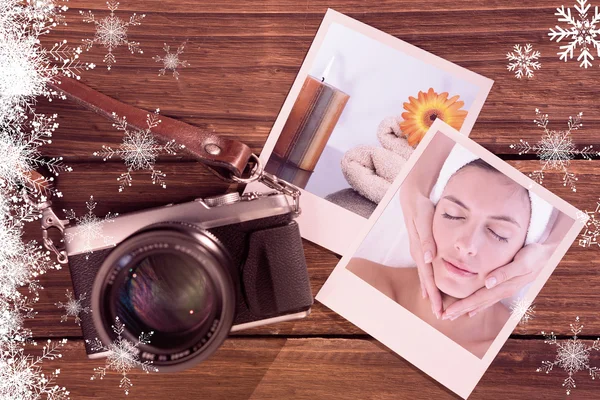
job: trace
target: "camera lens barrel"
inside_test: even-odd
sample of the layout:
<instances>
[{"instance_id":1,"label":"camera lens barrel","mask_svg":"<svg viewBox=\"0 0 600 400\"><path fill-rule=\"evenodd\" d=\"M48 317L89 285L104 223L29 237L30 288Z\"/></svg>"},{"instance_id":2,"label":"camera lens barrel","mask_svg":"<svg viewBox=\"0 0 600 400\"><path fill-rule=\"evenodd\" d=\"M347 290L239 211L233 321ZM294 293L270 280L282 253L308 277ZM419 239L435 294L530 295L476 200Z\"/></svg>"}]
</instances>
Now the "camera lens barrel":
<instances>
[{"instance_id":1,"label":"camera lens barrel","mask_svg":"<svg viewBox=\"0 0 600 400\"><path fill-rule=\"evenodd\" d=\"M226 249L213 235L192 224L176 222L166 222L153 225L119 244L104 261L95 278L91 298L94 324L103 343L112 343L117 337L112 328L117 316L125 327L123 337L136 343L140 334L153 332L148 343L139 345L141 361L149 360L162 372L178 371L200 362L208 357L220 346L227 336L233 323L236 301L236 280L231 259Z\"/></svg>"}]
</instances>

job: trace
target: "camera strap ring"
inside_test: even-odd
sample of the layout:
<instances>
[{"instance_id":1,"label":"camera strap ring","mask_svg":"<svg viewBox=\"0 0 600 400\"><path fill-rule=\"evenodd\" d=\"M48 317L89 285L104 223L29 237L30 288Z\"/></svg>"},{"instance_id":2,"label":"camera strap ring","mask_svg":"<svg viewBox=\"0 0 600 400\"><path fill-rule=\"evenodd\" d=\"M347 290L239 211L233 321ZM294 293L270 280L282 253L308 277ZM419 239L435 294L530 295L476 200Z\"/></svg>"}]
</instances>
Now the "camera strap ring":
<instances>
[{"instance_id":1,"label":"camera strap ring","mask_svg":"<svg viewBox=\"0 0 600 400\"><path fill-rule=\"evenodd\" d=\"M247 178L240 178L233 175L229 177L221 177L226 180L229 179L235 182L245 184L251 183L257 181L262 183L268 187L291 197L294 202L294 213L299 216L300 210L299 200L301 193L300 189L292 184L273 175L265 171L263 164L258 156L253 153L251 156L254 161L254 164L251 168L250 176Z\"/></svg>"}]
</instances>

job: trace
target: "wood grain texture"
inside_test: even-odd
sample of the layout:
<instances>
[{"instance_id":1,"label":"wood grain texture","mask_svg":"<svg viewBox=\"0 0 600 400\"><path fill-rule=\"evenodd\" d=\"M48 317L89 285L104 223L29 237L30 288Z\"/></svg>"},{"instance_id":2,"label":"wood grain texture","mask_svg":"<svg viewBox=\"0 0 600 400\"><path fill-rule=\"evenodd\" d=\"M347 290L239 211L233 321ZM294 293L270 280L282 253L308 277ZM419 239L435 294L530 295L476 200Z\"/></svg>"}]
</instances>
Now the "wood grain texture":
<instances>
[{"instance_id":1,"label":"wood grain texture","mask_svg":"<svg viewBox=\"0 0 600 400\"><path fill-rule=\"evenodd\" d=\"M107 50L97 43L80 58L99 65L83 74L82 81L105 94L147 110L162 109L160 113L246 143L258 154L265 142L328 6L425 50L496 81L470 136L526 174L539 167L539 161L519 158L509 146L522 139L535 144L543 133L533 122L536 107L550 116L549 129L566 130L568 117L582 111L584 127L571 135L577 147L592 145L600 151L600 117L597 106L598 65L584 71L575 59L564 64L556 54L559 44L548 41L548 28L557 25L556 2L501 0L448 1L384 0L374 3L361 0L257 0L208 2L191 0L122 1L116 14L127 19L132 12L147 14L140 25L128 29L129 39L141 42L142 54L131 55L123 45L114 51L117 61L109 73L101 61ZM190 370L178 374L148 375L133 370L132 398L231 399L444 399L457 397L409 363L369 338L364 332L317 302L309 319L245 331L228 340L213 358ZM167 174L165 190L153 185L147 172L134 172L133 186L118 194L116 178L126 169L118 159L106 163L91 154L105 146L119 147L123 134L112 127L111 122L65 101L39 101L38 112L60 115L52 144L40 147L43 157L62 157L75 171L58 176L57 185L65 196L55 201L56 210L73 208L79 216L86 212L85 202L92 194L97 202L96 215L127 212L219 194L231 189L185 153L159 157L156 166ZM585 326L582 334L587 340L600 336L599 249L584 249L575 242L535 301L535 319L517 328L475 390L471 399L565 398L561 383L566 376L561 369L544 376L535 372L542 360L554 360L555 348L543 343L542 330L569 336L569 325L578 315ZM63 360L44 363L47 369L61 368L59 384L67 386L76 399L124 398L113 372L102 381L89 381L94 369L104 362L86 360L80 330L71 320L60 324L61 311L53 303L65 300L65 290L72 286L67 268L41 276L41 298L35 309L39 315L25 323L38 338L70 337ZM582 210L595 209L599 194L595 184L600 176L600 161L574 161L569 169L579 177L576 194L562 186L560 173L547 173L544 186ZM84 23L78 11L92 10L99 19L109 14L104 1L70 0L66 26L60 26L42 41L47 45L66 38L73 45L94 36L94 26ZM516 44L530 43L541 52L542 69L530 80L516 80L506 69L506 54ZM313 294L317 293L339 260L339 256L305 240L304 244ZM169 75L158 77L159 64L152 60L153 55L163 55L164 42L175 48L184 41L188 42L181 58L189 62L177 82ZM580 370L572 399L600 399L600 386ZM24 239L39 238L36 224L27 225ZM599 355L592 356L591 364L600 365Z\"/></svg>"},{"instance_id":2,"label":"wood grain texture","mask_svg":"<svg viewBox=\"0 0 600 400\"><path fill-rule=\"evenodd\" d=\"M127 17L132 11L147 13L140 26L131 27L128 33L130 39L140 41L144 54L131 55L122 45L114 51L117 61L110 73L101 63L106 50L97 44L80 58L98 64L97 68L84 74L82 81L106 94L148 110L161 109L164 114L219 133L243 138L253 149L260 150L293 82L328 6L439 56L494 80L494 86L470 136L497 154L515 154L509 145L521 139L534 143L540 139L541 131L532 122L537 107L550 115L549 129L565 130L567 117L584 112L584 127L572 136L578 147L593 144L599 149L600 116L595 115L597 67L586 70L579 68L576 61L564 63L555 56L559 45L547 39L548 28L556 25L555 5L550 2L524 2L490 2L480 8L471 2L454 2L456 9L429 3L425 5L390 1L374 8L357 1L350 4L335 4L271 2L250 12L248 4L221 3L209 6L193 2L181 4L143 1L143 5L122 3L119 10ZM89 112L54 102L47 112L60 111L61 119L72 119L71 123L61 125L54 145L42 149L49 154L84 157L91 154L90 144L119 143L121 135L96 119L86 122ZM68 26L58 28L44 41L48 43L65 38L74 44L93 36L93 26L83 23L77 11L91 9L99 18L107 13L103 3L69 2ZM531 80L518 81L506 68L506 55L514 44L527 42L541 52L542 67ZM179 82L169 76L157 77L159 65L151 59L153 55L162 55L164 41L174 47L185 41L189 44L181 58L190 62L190 67L182 69Z\"/></svg>"},{"instance_id":3,"label":"wood grain texture","mask_svg":"<svg viewBox=\"0 0 600 400\"><path fill-rule=\"evenodd\" d=\"M183 372L166 374L146 374L140 370L133 370L128 374L134 385L128 397L143 399L163 398L244 400L249 399L411 399L419 400L460 398L373 339L273 338L234 338L226 340L222 347L207 361ZM566 375L564 371L556 369L547 374L535 370L545 361L552 361L556 348L537 340L509 339L473 392L469 399L564 399L566 395L561 385ZM73 398L84 400L102 398L124 398L123 390L119 388L120 373L108 372L103 380L90 381L94 368L103 366L103 360L86 360L82 341L74 340L67 343L61 360L44 362L44 367L49 371L60 367L61 373L57 383L68 388ZM590 378L584 370L574 375L577 386L569 397L576 399L597 399L598 383ZM590 358L591 362L600 362L600 357L597 353Z\"/></svg>"}]
</instances>

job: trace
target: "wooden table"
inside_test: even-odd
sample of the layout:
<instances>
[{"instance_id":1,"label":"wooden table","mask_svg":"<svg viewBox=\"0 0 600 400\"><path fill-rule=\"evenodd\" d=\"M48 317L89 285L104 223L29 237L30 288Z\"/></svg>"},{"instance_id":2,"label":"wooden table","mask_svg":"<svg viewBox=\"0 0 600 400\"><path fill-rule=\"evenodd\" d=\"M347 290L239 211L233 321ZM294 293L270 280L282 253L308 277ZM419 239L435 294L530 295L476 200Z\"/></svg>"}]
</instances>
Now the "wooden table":
<instances>
[{"instance_id":1,"label":"wooden table","mask_svg":"<svg viewBox=\"0 0 600 400\"><path fill-rule=\"evenodd\" d=\"M532 123L537 107L551 116L550 129L566 129L567 118L583 110L583 128L572 135L578 148L592 144L600 150L600 117L597 113L599 62L585 71L576 60L563 63L556 54L560 45L549 40L547 30L558 23L554 13L561 1L415 1L312 0L226 1L161 0L122 1L116 14L125 19L133 12L147 14L140 26L129 27L129 39L139 41L144 53L132 55L122 46L114 51L117 62L109 73L101 59L107 51L97 44L81 58L98 65L96 69L84 73L81 81L106 94L149 111L159 107L163 114L247 143L259 154L328 6L496 81L470 136L526 173L540 166L536 157L520 157L508 146L523 139L535 144L543 132ZM278 324L233 335L211 359L185 372L174 374L130 373L134 386L129 397L143 399L272 399L295 398L328 399L449 399L458 397L335 313L316 302L310 317L299 322ZM44 156L63 156L74 172L61 174L56 183L65 196L55 201L56 209L74 209L79 216L87 211L85 205L91 194L98 203L94 214L103 217L108 211L122 213L224 192L228 187L190 157L170 156L159 158L158 167L167 174L167 190L152 185L146 172L135 173L133 186L118 194L116 178L126 169L119 159L105 163L91 154L103 145L118 147L123 137L107 120L65 101L39 102L39 112L58 113L60 125L52 144L41 147ZM575 242L536 300L535 319L516 329L474 391L471 399L562 399L566 395L561 385L567 373L557 368L548 375L534 371L545 360L554 360L556 348L543 342L542 329L570 338L569 325L578 315L585 326L581 338L588 342L600 335L600 274L597 248L582 248ZM43 275L38 315L27 323L37 338L70 338L61 360L43 363L48 369L61 368L58 384L66 386L74 399L124 398L117 373L111 373L102 381L89 381L94 369L105 362L86 359L79 327L71 321L60 323L61 311L53 303L65 300L65 290L71 287L68 268ZM579 177L576 194L562 185L560 173L547 173L545 186L582 210L594 210L600 191L595 187L600 171L600 161L574 160L569 169ZM58 27L43 43L50 44L62 38L73 44L94 36L94 26L84 23L77 10L92 10L99 19L109 13L103 1L70 0L66 27ZM505 54L516 44L530 43L541 52L542 69L530 80L517 80L506 68ZM305 240L304 244L313 291L315 295L339 260L339 256ZM157 77L160 66L150 57L163 54L163 42L174 48L187 39L188 43L182 58L190 63L177 82L170 75ZM575 374L577 387L570 396L575 399L600 398L600 382L592 381L585 370ZM36 223L26 227L26 239L39 237ZM591 354L591 365L600 366L600 354Z\"/></svg>"}]
</instances>

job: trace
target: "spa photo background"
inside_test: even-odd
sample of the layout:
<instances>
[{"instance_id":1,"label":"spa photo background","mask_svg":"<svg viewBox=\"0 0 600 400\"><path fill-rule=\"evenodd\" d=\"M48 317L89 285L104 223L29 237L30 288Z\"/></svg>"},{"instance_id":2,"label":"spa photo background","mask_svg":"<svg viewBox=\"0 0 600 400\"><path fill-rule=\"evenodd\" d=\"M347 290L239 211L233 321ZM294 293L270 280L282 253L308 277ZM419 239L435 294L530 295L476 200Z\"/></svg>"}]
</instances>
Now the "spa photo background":
<instances>
[{"instance_id":1,"label":"spa photo background","mask_svg":"<svg viewBox=\"0 0 600 400\"><path fill-rule=\"evenodd\" d=\"M410 253L410 246L409 235L406 226L399 196L402 185L393 193L392 199L385 207L382 213L362 241L360 245L354 253L354 257L364 258L370 261L390 267L399 268L416 268L415 262ZM512 296L501 300L504 305L509 308L519 299L524 297L532 284L527 284ZM425 150L425 152L438 145L438 139L441 141L443 134L437 132L434 137ZM415 162L418 166L422 161L422 157ZM407 174L410 176L412 171Z\"/></svg>"},{"instance_id":2,"label":"spa photo background","mask_svg":"<svg viewBox=\"0 0 600 400\"><path fill-rule=\"evenodd\" d=\"M383 195L412 151L413 146L409 146L402 134L399 125L402 121L403 103L409 102L409 97L417 98L420 92L427 92L430 88L439 94L447 92L449 98L458 95L458 101L464 102L461 110L469 111L480 89L476 84L458 78L451 73L375 40L340 24L332 23L308 73L317 82L322 81L334 90L348 94L347 103L341 106L342 111L308 179L300 184L293 182L305 190L351 210L367 218ZM350 199L350 206L344 198L349 191L366 206L353 207L354 199ZM389 131L386 139L377 134L383 129ZM342 170L342 161L345 155L345 170ZM303 115L304 120L310 119L310 115ZM293 110L287 121L295 115ZM272 154L268 164L272 164Z\"/></svg>"}]
</instances>

